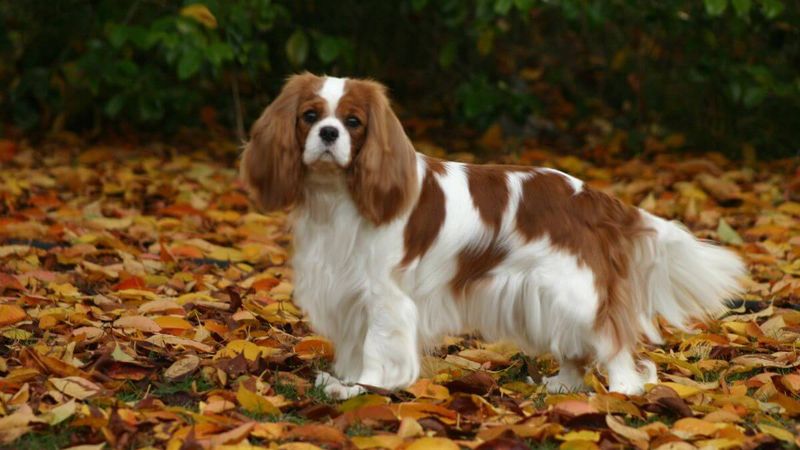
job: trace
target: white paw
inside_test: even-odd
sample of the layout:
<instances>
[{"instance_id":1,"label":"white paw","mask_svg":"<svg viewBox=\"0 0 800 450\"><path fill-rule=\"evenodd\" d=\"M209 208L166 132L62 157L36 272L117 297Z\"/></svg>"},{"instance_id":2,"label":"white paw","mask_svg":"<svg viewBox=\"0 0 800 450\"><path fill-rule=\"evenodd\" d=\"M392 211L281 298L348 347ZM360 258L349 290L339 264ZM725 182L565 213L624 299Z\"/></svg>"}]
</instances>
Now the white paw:
<instances>
[{"instance_id":1,"label":"white paw","mask_svg":"<svg viewBox=\"0 0 800 450\"><path fill-rule=\"evenodd\" d=\"M657 368L654 362L649 360L641 360L639 364L643 367L642 376L643 374L644 383L649 384L658 384L658 379Z\"/></svg>"},{"instance_id":2,"label":"white paw","mask_svg":"<svg viewBox=\"0 0 800 450\"><path fill-rule=\"evenodd\" d=\"M588 388L583 382L583 380L571 376L565 377L560 373L552 377L543 377L542 382L545 386L548 393L567 393L583 391L587 390Z\"/></svg>"},{"instance_id":3,"label":"white paw","mask_svg":"<svg viewBox=\"0 0 800 450\"><path fill-rule=\"evenodd\" d=\"M640 375L637 370L622 374L617 374L617 376L612 376L609 383L609 391L624 394L629 396L632 395L641 395L644 391L644 380L641 374Z\"/></svg>"},{"instance_id":4,"label":"white paw","mask_svg":"<svg viewBox=\"0 0 800 450\"><path fill-rule=\"evenodd\" d=\"M402 389L407 387L414 383L418 377L420 369L419 362L415 357L406 357L405 354L393 359L387 359L380 361L374 361L366 367L359 380L361 384L378 387L383 389L390 390Z\"/></svg>"},{"instance_id":5,"label":"white paw","mask_svg":"<svg viewBox=\"0 0 800 450\"><path fill-rule=\"evenodd\" d=\"M362 386L345 384L327 372L319 372L315 381L315 385L323 387L324 391L329 397L342 400L366 393L366 391Z\"/></svg>"},{"instance_id":6,"label":"white paw","mask_svg":"<svg viewBox=\"0 0 800 450\"><path fill-rule=\"evenodd\" d=\"M647 360L643 360L639 362L640 369L638 368L633 371L619 375L611 379L609 387L609 391L620 393L627 395L643 395L645 384L654 384L658 383L657 369L655 364L651 361Z\"/></svg>"},{"instance_id":7,"label":"white paw","mask_svg":"<svg viewBox=\"0 0 800 450\"><path fill-rule=\"evenodd\" d=\"M609 391L623 394L629 396L635 395L639 395L643 394L644 390L644 386L640 379L638 382L625 382L615 383L609 386Z\"/></svg>"}]
</instances>

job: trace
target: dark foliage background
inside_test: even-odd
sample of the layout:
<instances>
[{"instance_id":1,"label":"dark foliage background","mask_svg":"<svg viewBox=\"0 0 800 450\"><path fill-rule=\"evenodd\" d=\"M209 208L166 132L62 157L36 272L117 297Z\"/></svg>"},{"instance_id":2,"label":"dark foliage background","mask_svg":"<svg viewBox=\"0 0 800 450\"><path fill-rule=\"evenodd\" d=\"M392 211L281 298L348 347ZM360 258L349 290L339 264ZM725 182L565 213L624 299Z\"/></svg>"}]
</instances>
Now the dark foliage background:
<instances>
[{"instance_id":1,"label":"dark foliage background","mask_svg":"<svg viewBox=\"0 0 800 450\"><path fill-rule=\"evenodd\" d=\"M574 148L636 153L654 146L775 156L797 154L800 126L800 2L777 0L673 0L669 1L481 0L318 1L314 0L169 1L159 0L27 0L0 3L0 118L3 133L38 133L70 129L91 135L123 131L173 133L183 126L243 130L270 100L287 74L302 70L352 76L369 76L387 83L406 116L428 121L426 127L443 134L454 127L476 136L495 125L504 132Z\"/></svg>"}]
</instances>

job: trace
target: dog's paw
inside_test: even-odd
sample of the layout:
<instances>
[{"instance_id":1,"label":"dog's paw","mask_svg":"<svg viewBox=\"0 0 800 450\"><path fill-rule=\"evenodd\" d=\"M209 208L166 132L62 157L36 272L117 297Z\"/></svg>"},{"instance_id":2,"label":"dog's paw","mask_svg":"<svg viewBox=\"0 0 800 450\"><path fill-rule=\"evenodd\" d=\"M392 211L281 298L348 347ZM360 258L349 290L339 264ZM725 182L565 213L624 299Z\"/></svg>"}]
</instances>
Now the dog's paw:
<instances>
[{"instance_id":1,"label":"dog's paw","mask_svg":"<svg viewBox=\"0 0 800 450\"><path fill-rule=\"evenodd\" d=\"M315 383L316 386L322 387L326 395L334 399L338 399L342 400L366 393L366 391L361 385L351 385L343 383L337 378L326 372L319 372L316 378Z\"/></svg>"}]
</instances>

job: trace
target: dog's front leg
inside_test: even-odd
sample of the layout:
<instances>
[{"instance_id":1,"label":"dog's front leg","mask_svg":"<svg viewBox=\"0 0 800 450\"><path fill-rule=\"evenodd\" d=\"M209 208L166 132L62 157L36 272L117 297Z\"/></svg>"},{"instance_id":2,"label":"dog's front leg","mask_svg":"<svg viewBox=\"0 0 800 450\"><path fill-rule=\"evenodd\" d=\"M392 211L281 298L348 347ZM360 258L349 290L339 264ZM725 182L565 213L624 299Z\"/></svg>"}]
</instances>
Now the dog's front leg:
<instances>
[{"instance_id":1,"label":"dog's front leg","mask_svg":"<svg viewBox=\"0 0 800 450\"><path fill-rule=\"evenodd\" d=\"M351 397L366 392L362 385L373 386L391 390L405 387L413 383L418 376L420 367L417 334L417 309L415 303L393 284L371 290L361 296L357 315L349 316L344 331L350 339L338 339L336 351L337 355L334 370L339 379L322 371L318 376L315 384L323 386L328 395L342 399ZM362 340L353 343L352 339L360 334Z\"/></svg>"},{"instance_id":2,"label":"dog's front leg","mask_svg":"<svg viewBox=\"0 0 800 450\"><path fill-rule=\"evenodd\" d=\"M419 375L420 367L420 359L417 332L418 317L416 304L397 287L391 285L372 294L367 300L368 323L366 336L363 347L363 368L358 383L388 389L404 388L413 383Z\"/></svg>"}]
</instances>

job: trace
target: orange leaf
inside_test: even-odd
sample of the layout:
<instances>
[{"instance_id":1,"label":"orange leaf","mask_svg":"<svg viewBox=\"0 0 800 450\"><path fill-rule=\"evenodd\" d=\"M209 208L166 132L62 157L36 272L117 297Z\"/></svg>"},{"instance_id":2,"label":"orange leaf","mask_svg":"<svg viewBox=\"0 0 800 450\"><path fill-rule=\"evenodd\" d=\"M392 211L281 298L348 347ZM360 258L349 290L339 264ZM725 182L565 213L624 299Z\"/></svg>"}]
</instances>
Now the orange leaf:
<instances>
[{"instance_id":1,"label":"orange leaf","mask_svg":"<svg viewBox=\"0 0 800 450\"><path fill-rule=\"evenodd\" d=\"M329 340L319 337L306 337L294 346L294 351L301 359L310 360L310 359L323 358L331 360L333 357L333 347Z\"/></svg>"},{"instance_id":2,"label":"orange leaf","mask_svg":"<svg viewBox=\"0 0 800 450\"><path fill-rule=\"evenodd\" d=\"M0 294L6 289L10 289L19 291L23 291L24 287L15 276L10 274L4 273L0 273Z\"/></svg>"},{"instance_id":3,"label":"orange leaf","mask_svg":"<svg viewBox=\"0 0 800 450\"><path fill-rule=\"evenodd\" d=\"M180 317L172 316L162 316L152 319L156 324L161 327L162 330L167 329L182 330L186 330L191 329L195 326L186 320Z\"/></svg>"},{"instance_id":4,"label":"orange leaf","mask_svg":"<svg viewBox=\"0 0 800 450\"><path fill-rule=\"evenodd\" d=\"M13 324L21 321L26 318L26 314L24 310L20 307L16 305L0 305L0 326L5 326Z\"/></svg>"}]
</instances>

